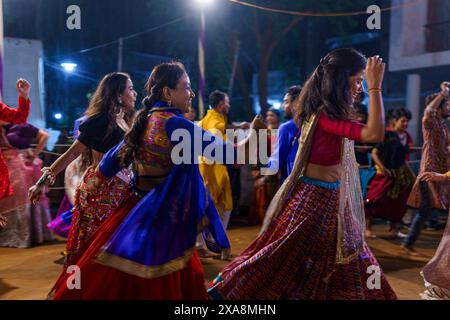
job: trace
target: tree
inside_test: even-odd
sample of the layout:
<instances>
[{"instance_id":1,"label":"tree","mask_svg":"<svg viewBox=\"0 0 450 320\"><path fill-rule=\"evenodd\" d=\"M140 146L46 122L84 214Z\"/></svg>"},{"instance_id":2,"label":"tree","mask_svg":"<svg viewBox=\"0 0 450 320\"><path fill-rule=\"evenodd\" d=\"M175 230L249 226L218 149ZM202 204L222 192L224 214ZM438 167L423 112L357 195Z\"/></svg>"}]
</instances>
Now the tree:
<instances>
[{"instance_id":1,"label":"tree","mask_svg":"<svg viewBox=\"0 0 450 320\"><path fill-rule=\"evenodd\" d=\"M276 51L285 38L291 33L295 32L295 38L301 40L302 34L300 30L299 25L302 20L319 19L328 29L327 34L344 35L350 33L357 25L358 17L322 18L283 14L239 7L241 14L235 15L234 24L240 30L240 34L246 39L241 42L251 45L257 43L257 50L253 52L253 57L257 63L258 70L257 85L259 93L259 102L262 114L269 108L268 97L268 75L272 60ZM287 0L276 1L276 8L292 11L331 12L356 11L364 9L366 5L373 1L363 1L355 5L354 1L349 0L333 1L332 0L295 2ZM251 3L268 7L275 7L274 1L265 0L251 1ZM241 85L243 95L247 90ZM252 49L247 48L251 53Z\"/></svg>"}]
</instances>

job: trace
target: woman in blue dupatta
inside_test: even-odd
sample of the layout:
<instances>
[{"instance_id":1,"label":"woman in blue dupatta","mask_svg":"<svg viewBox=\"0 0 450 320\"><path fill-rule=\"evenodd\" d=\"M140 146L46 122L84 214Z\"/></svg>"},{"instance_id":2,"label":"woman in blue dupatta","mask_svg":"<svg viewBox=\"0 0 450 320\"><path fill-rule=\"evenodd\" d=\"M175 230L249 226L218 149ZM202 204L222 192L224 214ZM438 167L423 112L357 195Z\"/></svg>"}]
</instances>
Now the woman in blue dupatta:
<instances>
[{"instance_id":1,"label":"woman in blue dupatta","mask_svg":"<svg viewBox=\"0 0 450 320\"><path fill-rule=\"evenodd\" d=\"M183 65L177 62L159 64L154 68L146 85L147 96L144 100L145 107L136 118L130 131L122 142L105 155L97 171L97 177L88 181L88 189L93 190L105 179L112 177L122 168L131 166L134 174L133 183L133 192L95 234L90 246L76 261L81 273L81 289L68 289L67 282L72 275L63 272L48 297L56 299L207 299L202 266L195 250L197 233L202 232L209 249L217 253L229 249L230 245L214 205L201 177L196 159L206 147L215 146L223 152L233 152L233 146L197 127L182 115L191 105L194 94L190 87L190 81ZM186 138L190 146L179 154L185 161L178 161L174 155L181 142L186 143ZM205 141L197 151L194 145L194 137ZM176 135L184 139L173 142Z\"/></svg>"}]
</instances>

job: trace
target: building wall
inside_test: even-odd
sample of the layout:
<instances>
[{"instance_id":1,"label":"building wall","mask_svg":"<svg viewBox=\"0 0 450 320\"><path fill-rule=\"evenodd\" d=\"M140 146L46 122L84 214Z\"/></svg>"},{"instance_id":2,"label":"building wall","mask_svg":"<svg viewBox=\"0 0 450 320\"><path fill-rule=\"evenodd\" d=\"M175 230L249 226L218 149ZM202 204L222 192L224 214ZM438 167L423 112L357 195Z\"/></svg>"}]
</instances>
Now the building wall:
<instances>
[{"instance_id":1,"label":"building wall","mask_svg":"<svg viewBox=\"0 0 450 320\"><path fill-rule=\"evenodd\" d=\"M413 118L409 126L409 130L415 140L420 144L422 140L421 125L421 118L423 114L425 96L433 92L439 92L439 83L448 79L448 72L450 68L450 42L443 37L438 37L443 50L439 51L433 44L434 38L438 31L433 27L437 24L441 26L449 23L450 17L450 12L439 12L447 8L438 0L427 0L411 2L410 0L391 0L391 6L405 5L399 9L391 10L390 16L389 55L388 67L390 79L388 84L393 87L402 88L404 94L398 95L398 103L408 108L412 113ZM394 92L399 90L389 90Z\"/></svg>"},{"instance_id":2,"label":"building wall","mask_svg":"<svg viewBox=\"0 0 450 320\"><path fill-rule=\"evenodd\" d=\"M28 122L40 128L45 128L44 95L43 55L43 46L41 41L6 37L4 40L4 58L3 97L3 101L9 105L16 107L18 96L15 86L17 79L24 78L28 80L31 84L30 101L31 99L31 110Z\"/></svg>"},{"instance_id":3,"label":"building wall","mask_svg":"<svg viewBox=\"0 0 450 320\"><path fill-rule=\"evenodd\" d=\"M398 71L432 67L450 65L450 50L435 52L427 52L427 37L426 26L428 23L428 13L431 8L427 7L433 2L423 1L419 1L414 5L406 6L400 9L391 11L390 36L389 71ZM405 0L392 0L392 5L395 6L408 2Z\"/></svg>"}]
</instances>

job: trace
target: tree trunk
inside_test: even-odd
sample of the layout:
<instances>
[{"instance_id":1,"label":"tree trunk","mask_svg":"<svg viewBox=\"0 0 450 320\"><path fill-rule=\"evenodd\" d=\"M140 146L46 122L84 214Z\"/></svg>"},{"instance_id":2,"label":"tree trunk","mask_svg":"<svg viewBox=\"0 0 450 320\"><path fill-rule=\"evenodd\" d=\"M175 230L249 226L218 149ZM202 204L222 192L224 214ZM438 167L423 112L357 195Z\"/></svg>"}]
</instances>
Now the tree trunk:
<instances>
[{"instance_id":1,"label":"tree trunk","mask_svg":"<svg viewBox=\"0 0 450 320\"><path fill-rule=\"evenodd\" d=\"M271 55L271 51L266 51L262 53L259 65L258 82L259 104L261 108L261 114L265 114L268 109L269 109L269 105L267 101L268 95L268 72L270 57Z\"/></svg>"},{"instance_id":2,"label":"tree trunk","mask_svg":"<svg viewBox=\"0 0 450 320\"><path fill-rule=\"evenodd\" d=\"M250 97L250 91L248 87L247 82L245 78L241 63L238 60L236 68L236 77L238 81L241 93L243 97L247 115L250 120L254 117L253 105L252 101Z\"/></svg>"},{"instance_id":3,"label":"tree trunk","mask_svg":"<svg viewBox=\"0 0 450 320\"><path fill-rule=\"evenodd\" d=\"M258 83L259 98L259 102L261 109L261 113L265 114L269 107L267 100L268 96L268 90L267 86L268 78L268 73L270 58L274 50L277 46L282 37L283 37L299 22L304 18L302 17L297 17L292 19L288 25L283 29L281 33L277 35L272 35L271 29L268 29L264 37L258 36L257 39L259 39L261 50L262 50L259 64Z\"/></svg>"}]
</instances>

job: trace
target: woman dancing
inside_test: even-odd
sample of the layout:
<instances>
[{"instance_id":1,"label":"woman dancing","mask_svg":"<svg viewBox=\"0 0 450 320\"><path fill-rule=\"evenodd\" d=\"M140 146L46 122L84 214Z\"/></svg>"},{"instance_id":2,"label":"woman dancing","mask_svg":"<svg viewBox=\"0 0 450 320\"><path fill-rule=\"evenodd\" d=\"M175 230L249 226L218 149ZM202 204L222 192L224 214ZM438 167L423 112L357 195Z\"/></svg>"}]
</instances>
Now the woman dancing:
<instances>
[{"instance_id":1,"label":"woman dancing","mask_svg":"<svg viewBox=\"0 0 450 320\"><path fill-rule=\"evenodd\" d=\"M238 257L225 268L212 283L208 293L214 298L222 299L396 299L395 295L380 269L377 261L364 241L364 213L357 165L355 159L353 141L378 142L384 139L384 117L381 88L385 65L377 55L367 60L362 54L352 49L337 49L325 56L305 84L300 95L299 105L302 111L300 115L296 115L296 120L302 119L302 133L293 171L276 194L269 207L260 236ZM367 126L350 120L354 98L363 88L364 69L369 89L370 107ZM379 282L375 287L370 282L370 267L376 270Z\"/></svg>"},{"instance_id":2,"label":"woman dancing","mask_svg":"<svg viewBox=\"0 0 450 320\"><path fill-rule=\"evenodd\" d=\"M23 79L19 79L16 83L16 89L19 94L19 100L17 109L13 109L9 107L4 103L0 102L0 120L9 123L18 124L22 124L26 122L30 111L30 102L29 97L30 85L27 81ZM0 200L8 196L13 194L13 190L10 184L9 176L9 172L5 162L0 151ZM1 218L2 222L6 219Z\"/></svg>"},{"instance_id":3,"label":"woman dancing","mask_svg":"<svg viewBox=\"0 0 450 320\"><path fill-rule=\"evenodd\" d=\"M95 174L95 169L104 154L122 140L131 123L137 94L133 87L133 83L128 75L124 73L110 73L103 78L97 88L85 113L88 119L79 127L80 135L71 147L49 167L44 168L41 178L29 191L29 196L32 201L38 201L44 185L53 184L55 176L81 155L88 168L82 180L87 181L93 178ZM81 187L77 188L74 204L71 230L70 230L66 248L66 265L73 263L73 256L80 251L84 250L91 236L108 217L111 213L129 193L129 181L124 173L116 177L93 192L89 192Z\"/></svg>"},{"instance_id":4,"label":"woman dancing","mask_svg":"<svg viewBox=\"0 0 450 320\"><path fill-rule=\"evenodd\" d=\"M207 299L202 267L195 249L197 233L201 231L209 249L218 253L230 246L218 214L201 177L196 159L201 155L194 146L194 137L203 137L200 152L211 144L225 152L231 147L183 117L183 113L187 112L194 96L190 86L190 81L183 65L177 62L159 64L154 68L146 85L147 96L144 100L145 107L137 116L130 131L123 142L106 154L100 164L96 179L87 181L88 188L93 189L104 179L112 177L122 167L128 167L131 163L133 170L133 192L114 214L100 227L87 251L77 261L82 275L80 290L69 290L66 285L69 275L63 271L49 297L56 299ZM173 162L175 156L187 157L187 162ZM182 144L176 143L174 136L182 137ZM179 146L188 143L187 149L180 150Z\"/></svg>"},{"instance_id":5,"label":"woman dancing","mask_svg":"<svg viewBox=\"0 0 450 320\"><path fill-rule=\"evenodd\" d=\"M52 233L45 227L51 218L50 214L49 201L47 197L42 197L38 203L31 205L27 195L28 188L34 184L39 178L43 162L38 156L44 149L48 139L48 134L44 131L37 128L30 124L26 123L19 125L0 125L0 145L8 168L13 174L10 175L10 180L14 191L13 195L0 200L0 215L4 215L8 219L8 223L5 229L0 230L0 247L7 247L28 248L36 244L40 244L46 241L51 241L54 239ZM33 150L29 149L34 141L37 141L37 147Z\"/></svg>"}]
</instances>

